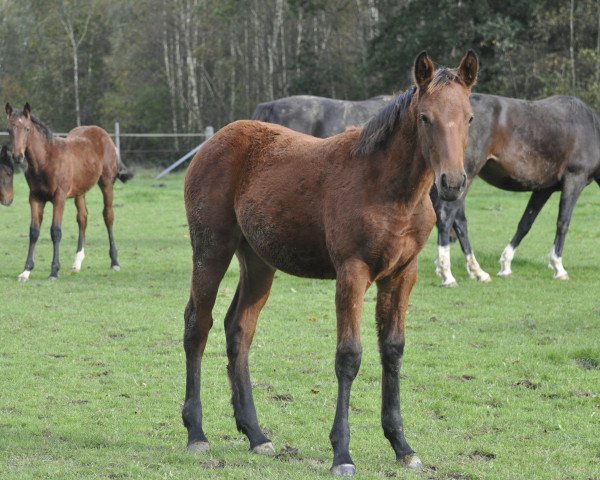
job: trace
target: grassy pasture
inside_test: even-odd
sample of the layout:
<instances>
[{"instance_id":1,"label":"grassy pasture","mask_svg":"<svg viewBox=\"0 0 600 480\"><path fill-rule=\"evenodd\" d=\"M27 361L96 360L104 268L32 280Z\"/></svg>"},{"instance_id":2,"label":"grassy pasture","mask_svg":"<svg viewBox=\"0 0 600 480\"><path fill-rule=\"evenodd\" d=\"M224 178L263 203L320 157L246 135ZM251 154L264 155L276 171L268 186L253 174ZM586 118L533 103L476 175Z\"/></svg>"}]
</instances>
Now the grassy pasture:
<instances>
[{"instance_id":1,"label":"grassy pasture","mask_svg":"<svg viewBox=\"0 0 600 480\"><path fill-rule=\"evenodd\" d=\"M155 182L152 172L141 172L130 184L116 186L115 233L122 271L111 273L99 191L88 194L89 217L87 255L80 275L69 273L77 238L74 206L69 203L63 224L62 268L58 282L47 281L51 262L50 209L46 212L34 270L27 284L15 281L25 261L29 222L26 185L22 175L17 178L15 203L0 213L0 479L176 478L281 479L327 478L332 456L328 436L335 409L336 382L333 367L335 343L334 282L297 279L278 272L269 302L262 313L250 358L258 416L279 453L276 459L250 455L246 439L236 431L229 399L222 319L237 284L237 263L233 262L220 291L203 368L204 425L213 450L203 458L185 454L186 433L179 416L184 390L184 358L182 346L182 316L189 290L191 257L182 198L182 173ZM435 234L420 257L420 277L411 297L403 371L402 402L407 438L428 468L416 474L397 466L379 425L380 373L373 318L375 290L367 292L363 323L363 362L351 395L352 452L360 478L455 479L599 479L600 475L600 243L600 191L590 185L577 204L563 260L572 280L556 283L546 265L553 238L558 198L552 198L518 251L513 264L514 277L482 285L468 280L458 246L452 247L454 272L460 288L443 290L434 274ZM497 191L478 181L467 200L471 238L482 268L495 275L499 255L513 233L528 196Z\"/></svg>"}]
</instances>

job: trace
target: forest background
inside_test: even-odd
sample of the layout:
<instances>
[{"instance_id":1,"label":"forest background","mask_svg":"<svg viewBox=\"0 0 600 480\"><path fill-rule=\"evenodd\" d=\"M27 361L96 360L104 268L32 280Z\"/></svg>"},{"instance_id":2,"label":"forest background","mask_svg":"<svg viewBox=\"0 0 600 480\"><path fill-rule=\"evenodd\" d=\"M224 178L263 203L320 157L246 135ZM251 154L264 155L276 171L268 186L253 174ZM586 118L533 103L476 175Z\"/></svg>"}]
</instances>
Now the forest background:
<instances>
[{"instance_id":1,"label":"forest background","mask_svg":"<svg viewBox=\"0 0 600 480\"><path fill-rule=\"evenodd\" d=\"M79 124L99 124L111 132L117 120L125 132L202 132L208 124L218 128L236 119L249 117L258 103L294 94L310 94L353 100L402 91L409 86L412 63L417 53L426 49L437 63L453 66L469 48L480 56L481 69L477 91L530 99L557 94L576 95L600 112L600 0L271 0L0 0L0 99L19 107L28 100L35 114L56 131L67 131ZM173 151L183 149L179 138L159 140L172 144ZM145 155L140 161L160 163L162 158Z\"/></svg>"}]
</instances>

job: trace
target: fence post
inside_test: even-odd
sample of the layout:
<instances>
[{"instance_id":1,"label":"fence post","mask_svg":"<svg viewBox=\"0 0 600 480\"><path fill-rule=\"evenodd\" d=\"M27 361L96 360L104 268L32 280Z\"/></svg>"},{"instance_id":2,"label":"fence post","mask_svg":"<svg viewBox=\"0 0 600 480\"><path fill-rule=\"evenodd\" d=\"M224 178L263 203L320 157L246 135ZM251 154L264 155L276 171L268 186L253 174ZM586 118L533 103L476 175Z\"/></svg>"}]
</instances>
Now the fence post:
<instances>
[{"instance_id":1,"label":"fence post","mask_svg":"<svg viewBox=\"0 0 600 480\"><path fill-rule=\"evenodd\" d=\"M118 121L116 121L115 124L115 144L119 158L120 156L120 126Z\"/></svg>"}]
</instances>

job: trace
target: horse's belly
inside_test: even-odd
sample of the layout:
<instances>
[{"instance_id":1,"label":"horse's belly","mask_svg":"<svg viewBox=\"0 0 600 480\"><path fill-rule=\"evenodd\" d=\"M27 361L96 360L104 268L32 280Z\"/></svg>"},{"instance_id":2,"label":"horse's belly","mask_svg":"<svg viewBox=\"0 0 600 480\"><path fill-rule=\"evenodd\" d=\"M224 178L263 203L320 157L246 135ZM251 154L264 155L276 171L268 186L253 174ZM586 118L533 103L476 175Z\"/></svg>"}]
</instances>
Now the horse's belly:
<instances>
[{"instance_id":1,"label":"horse's belly","mask_svg":"<svg viewBox=\"0 0 600 480\"><path fill-rule=\"evenodd\" d=\"M237 210L238 222L245 238L254 251L266 262L273 267L295 276L314 278L335 278L335 269L330 259L322 230L311 218L306 216L305 212L298 212L294 215L289 212L271 212L257 209L256 205L247 204ZM303 219L307 222L302 224L298 222Z\"/></svg>"},{"instance_id":2,"label":"horse's belly","mask_svg":"<svg viewBox=\"0 0 600 480\"><path fill-rule=\"evenodd\" d=\"M530 191L542 188L551 187L557 183L557 176L555 170L551 165L547 165L543 162L532 162L528 163L522 162L518 164L501 163L495 159L490 159L479 173L479 176L488 183L498 188L509 191Z\"/></svg>"}]
</instances>

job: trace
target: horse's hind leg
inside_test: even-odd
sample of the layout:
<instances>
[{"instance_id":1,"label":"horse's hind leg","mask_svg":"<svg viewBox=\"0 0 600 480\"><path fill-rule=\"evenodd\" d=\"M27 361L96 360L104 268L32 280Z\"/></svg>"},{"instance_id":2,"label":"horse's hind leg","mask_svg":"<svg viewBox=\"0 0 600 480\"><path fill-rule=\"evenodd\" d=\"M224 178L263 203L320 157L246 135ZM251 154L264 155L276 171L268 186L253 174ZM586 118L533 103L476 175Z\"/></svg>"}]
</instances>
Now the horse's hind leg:
<instances>
[{"instance_id":1,"label":"horse's hind leg","mask_svg":"<svg viewBox=\"0 0 600 480\"><path fill-rule=\"evenodd\" d=\"M587 182L585 177L577 177L569 176L564 179L560 200L556 234L553 247L549 259L549 268L554 270L554 279L563 280L568 280L568 275L562 264L562 253L566 236L575 204Z\"/></svg>"},{"instance_id":2,"label":"horse's hind leg","mask_svg":"<svg viewBox=\"0 0 600 480\"><path fill-rule=\"evenodd\" d=\"M101 182L99 183L103 196L104 206L103 213L104 221L107 229L109 242L109 253L111 260L111 268L115 271L119 271L120 267L117 256L117 250L116 248L112 229L114 220L113 203L113 186L112 182Z\"/></svg>"},{"instance_id":3,"label":"horse's hind leg","mask_svg":"<svg viewBox=\"0 0 600 480\"><path fill-rule=\"evenodd\" d=\"M78 244L74 260L71 271L75 273L79 272L81 270L81 266L85 256L84 253L85 235L87 224L87 215L88 213L85 201L85 195L81 195L76 197L75 198L75 204L77 212L77 216L76 217L79 228Z\"/></svg>"},{"instance_id":4,"label":"horse's hind leg","mask_svg":"<svg viewBox=\"0 0 600 480\"><path fill-rule=\"evenodd\" d=\"M553 189L543 189L545 190L534 191L529 200L526 208L518 225L517 231L511 241L505 248L499 261L501 268L497 275L503 277L508 276L512 274L511 265L515 252L522 240L527 234L531 228L537 216L553 192Z\"/></svg>"},{"instance_id":5,"label":"horse's hind leg","mask_svg":"<svg viewBox=\"0 0 600 480\"><path fill-rule=\"evenodd\" d=\"M237 428L248 437L251 449L256 453L271 454L275 452L270 441L261 430L258 423L253 397L248 365L248 353L255 332L258 316L268 297L272 283L275 271L260 258L254 252L244 239L241 244L237 252L240 265L240 278L235 296L230 306L225 319L225 328L227 343L228 373L232 391L232 401Z\"/></svg>"},{"instance_id":6,"label":"horse's hind leg","mask_svg":"<svg viewBox=\"0 0 600 480\"><path fill-rule=\"evenodd\" d=\"M213 238L208 234L199 240L192 240L193 246L193 267L191 293L184 315L185 324L184 339L184 348L186 356L186 385L185 400L182 412L183 422L188 432L187 450L194 453L208 452L209 446L202 425L202 405L200 395L201 362L209 332L213 324L212 312L220 283L230 263L239 242L239 237L222 241Z\"/></svg>"}]
</instances>

